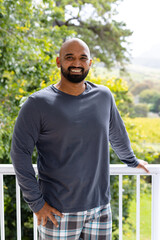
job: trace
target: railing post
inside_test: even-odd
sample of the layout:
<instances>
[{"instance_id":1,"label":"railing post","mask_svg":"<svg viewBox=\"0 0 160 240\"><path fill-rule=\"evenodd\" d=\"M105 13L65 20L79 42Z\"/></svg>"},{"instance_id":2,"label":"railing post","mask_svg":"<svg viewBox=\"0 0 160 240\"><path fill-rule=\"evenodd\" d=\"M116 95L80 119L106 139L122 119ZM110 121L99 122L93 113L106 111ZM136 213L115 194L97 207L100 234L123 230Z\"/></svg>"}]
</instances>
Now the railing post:
<instances>
[{"instance_id":1,"label":"railing post","mask_svg":"<svg viewBox=\"0 0 160 240\"><path fill-rule=\"evenodd\" d=\"M136 197L136 240L140 240L140 175L137 175L137 179L136 190L137 188L136 193L137 196Z\"/></svg>"},{"instance_id":2,"label":"railing post","mask_svg":"<svg viewBox=\"0 0 160 240\"><path fill-rule=\"evenodd\" d=\"M37 233L37 218L34 212L33 214L33 228L34 240L37 240L37 236L38 238Z\"/></svg>"},{"instance_id":3,"label":"railing post","mask_svg":"<svg viewBox=\"0 0 160 240\"><path fill-rule=\"evenodd\" d=\"M122 175L119 175L119 240L122 240L123 238L123 231L122 224L123 210L123 203L122 198L123 200L122 194L123 190L122 189L122 182L123 180Z\"/></svg>"},{"instance_id":4,"label":"railing post","mask_svg":"<svg viewBox=\"0 0 160 240\"><path fill-rule=\"evenodd\" d=\"M16 179L16 205L17 221L17 240L21 240L21 201L20 192L20 188L18 184L17 177Z\"/></svg>"},{"instance_id":5,"label":"railing post","mask_svg":"<svg viewBox=\"0 0 160 240\"><path fill-rule=\"evenodd\" d=\"M0 219L1 235L1 240L5 240L5 234L4 219L4 194L3 179L3 174L0 174Z\"/></svg>"},{"instance_id":6,"label":"railing post","mask_svg":"<svg viewBox=\"0 0 160 240\"><path fill-rule=\"evenodd\" d=\"M152 240L156 240L160 239L160 208L160 175L152 175Z\"/></svg>"}]
</instances>

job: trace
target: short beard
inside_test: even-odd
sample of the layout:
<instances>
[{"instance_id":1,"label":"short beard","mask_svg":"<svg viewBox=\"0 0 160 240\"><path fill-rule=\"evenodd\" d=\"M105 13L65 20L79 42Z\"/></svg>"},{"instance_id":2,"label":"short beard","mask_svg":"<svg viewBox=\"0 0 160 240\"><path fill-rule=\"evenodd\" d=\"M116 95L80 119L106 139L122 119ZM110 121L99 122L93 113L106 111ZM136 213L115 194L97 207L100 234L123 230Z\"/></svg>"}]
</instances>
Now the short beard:
<instances>
[{"instance_id":1,"label":"short beard","mask_svg":"<svg viewBox=\"0 0 160 240\"><path fill-rule=\"evenodd\" d=\"M61 66L61 72L64 77L69 81L73 83L79 83L83 81L85 79L89 72L89 68L88 70L84 72L84 70L85 69L81 68L82 70L82 74L80 75L75 75L77 74L73 75L75 74L70 74L70 69L75 67L69 67L67 71Z\"/></svg>"}]
</instances>

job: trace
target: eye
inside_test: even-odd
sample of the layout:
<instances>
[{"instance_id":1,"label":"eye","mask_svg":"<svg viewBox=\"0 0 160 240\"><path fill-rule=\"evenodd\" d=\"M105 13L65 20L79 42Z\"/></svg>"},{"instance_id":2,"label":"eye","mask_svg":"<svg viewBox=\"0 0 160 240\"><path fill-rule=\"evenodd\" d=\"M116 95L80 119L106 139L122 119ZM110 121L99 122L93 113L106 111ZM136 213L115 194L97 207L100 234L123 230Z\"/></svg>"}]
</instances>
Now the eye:
<instances>
[{"instance_id":1,"label":"eye","mask_svg":"<svg viewBox=\"0 0 160 240\"><path fill-rule=\"evenodd\" d=\"M71 56L66 57L67 60L72 60L74 58Z\"/></svg>"},{"instance_id":2,"label":"eye","mask_svg":"<svg viewBox=\"0 0 160 240\"><path fill-rule=\"evenodd\" d=\"M83 57L79 58L83 61L87 61L88 59L89 58Z\"/></svg>"}]
</instances>

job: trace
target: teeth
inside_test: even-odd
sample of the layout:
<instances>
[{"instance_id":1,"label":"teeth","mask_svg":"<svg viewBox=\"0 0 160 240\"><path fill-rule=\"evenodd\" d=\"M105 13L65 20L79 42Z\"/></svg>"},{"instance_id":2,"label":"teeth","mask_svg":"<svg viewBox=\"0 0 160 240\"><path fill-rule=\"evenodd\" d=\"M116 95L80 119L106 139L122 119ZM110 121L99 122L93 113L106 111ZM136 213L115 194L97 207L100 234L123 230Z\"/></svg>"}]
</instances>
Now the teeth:
<instances>
[{"instance_id":1,"label":"teeth","mask_svg":"<svg viewBox=\"0 0 160 240\"><path fill-rule=\"evenodd\" d=\"M77 73L81 72L81 69L71 69L72 72L76 72Z\"/></svg>"}]
</instances>

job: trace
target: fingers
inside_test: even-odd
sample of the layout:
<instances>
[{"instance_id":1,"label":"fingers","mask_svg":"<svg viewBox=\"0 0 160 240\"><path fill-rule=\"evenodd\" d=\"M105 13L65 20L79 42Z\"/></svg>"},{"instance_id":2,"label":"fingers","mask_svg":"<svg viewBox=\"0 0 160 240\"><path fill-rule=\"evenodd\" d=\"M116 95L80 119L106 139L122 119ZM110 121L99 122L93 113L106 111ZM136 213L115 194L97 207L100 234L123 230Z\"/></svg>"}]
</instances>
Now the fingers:
<instances>
[{"instance_id":1,"label":"fingers","mask_svg":"<svg viewBox=\"0 0 160 240\"><path fill-rule=\"evenodd\" d=\"M149 170L144 166L148 164L143 164L141 163L136 167L144 169L147 173L150 173Z\"/></svg>"},{"instance_id":2,"label":"fingers","mask_svg":"<svg viewBox=\"0 0 160 240\"><path fill-rule=\"evenodd\" d=\"M57 228L59 227L58 223L54 216L51 214L49 217L53 223Z\"/></svg>"},{"instance_id":3,"label":"fingers","mask_svg":"<svg viewBox=\"0 0 160 240\"><path fill-rule=\"evenodd\" d=\"M47 222L47 218L45 216L43 219L43 222L42 226L45 226Z\"/></svg>"},{"instance_id":4,"label":"fingers","mask_svg":"<svg viewBox=\"0 0 160 240\"><path fill-rule=\"evenodd\" d=\"M65 216L63 214L56 209L52 207L51 212L58 216L63 218ZM49 217L53 223L57 228L59 227L58 223L54 216L51 214Z\"/></svg>"},{"instance_id":5,"label":"fingers","mask_svg":"<svg viewBox=\"0 0 160 240\"><path fill-rule=\"evenodd\" d=\"M38 226L42 224L44 225L42 226L45 226L47 222L47 217L49 217L55 226L58 227L58 224L56 219L53 215L52 213L55 213L53 214L63 218L64 216L63 214L56 209L52 207L46 202L45 202L44 206L39 211L35 213L37 217L37 222ZM43 219L43 223L42 221Z\"/></svg>"},{"instance_id":6,"label":"fingers","mask_svg":"<svg viewBox=\"0 0 160 240\"><path fill-rule=\"evenodd\" d=\"M143 164L142 167L148 174L149 172L149 171ZM146 163L145 165L147 165Z\"/></svg>"},{"instance_id":7,"label":"fingers","mask_svg":"<svg viewBox=\"0 0 160 240\"><path fill-rule=\"evenodd\" d=\"M143 160L140 160L139 158L139 166L138 164L137 168L142 168L143 169L148 173L150 173L148 169L147 169L145 165L148 165L148 162Z\"/></svg>"},{"instance_id":8,"label":"fingers","mask_svg":"<svg viewBox=\"0 0 160 240\"><path fill-rule=\"evenodd\" d=\"M41 226L42 218L38 218L37 216L37 223L38 227L40 224Z\"/></svg>"},{"instance_id":9,"label":"fingers","mask_svg":"<svg viewBox=\"0 0 160 240\"><path fill-rule=\"evenodd\" d=\"M143 160L142 161L143 166L144 165L148 165L148 162L147 162Z\"/></svg>"},{"instance_id":10,"label":"fingers","mask_svg":"<svg viewBox=\"0 0 160 240\"><path fill-rule=\"evenodd\" d=\"M47 217L42 217L44 218L37 218L37 224L38 226L42 224L42 226L45 226L47 222ZM53 215L52 214L48 216L56 227L58 227L59 226L57 221Z\"/></svg>"},{"instance_id":11,"label":"fingers","mask_svg":"<svg viewBox=\"0 0 160 240\"><path fill-rule=\"evenodd\" d=\"M56 209L54 208L52 208L51 212L63 218L65 216L63 214Z\"/></svg>"}]
</instances>

